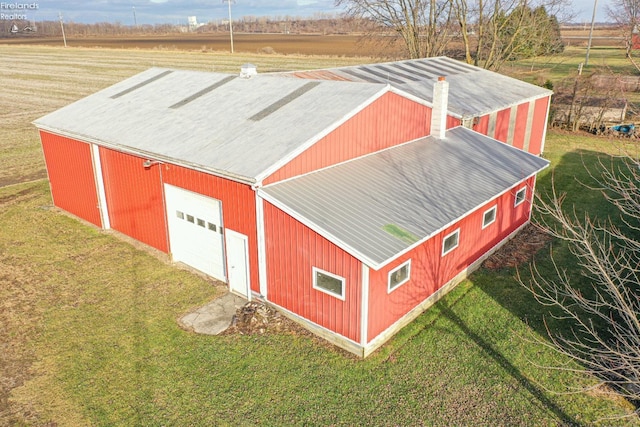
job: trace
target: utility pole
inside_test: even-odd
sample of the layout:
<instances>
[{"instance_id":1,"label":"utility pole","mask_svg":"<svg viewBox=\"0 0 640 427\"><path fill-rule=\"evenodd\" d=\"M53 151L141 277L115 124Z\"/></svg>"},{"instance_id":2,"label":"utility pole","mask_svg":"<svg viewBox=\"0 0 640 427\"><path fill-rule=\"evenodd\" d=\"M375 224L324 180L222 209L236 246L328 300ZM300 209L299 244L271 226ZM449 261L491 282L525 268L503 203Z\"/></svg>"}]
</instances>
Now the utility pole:
<instances>
[{"instance_id":1,"label":"utility pole","mask_svg":"<svg viewBox=\"0 0 640 427\"><path fill-rule=\"evenodd\" d=\"M231 51L232 55L234 53L233 36L232 24L231 7L231 3L235 0L222 0L223 3L226 2L228 3L229 26L230 38Z\"/></svg>"},{"instance_id":2,"label":"utility pole","mask_svg":"<svg viewBox=\"0 0 640 427\"><path fill-rule=\"evenodd\" d=\"M63 18L61 12L59 12L59 18L61 26L63 39L64 43L64 46L66 49L67 45L66 39L63 22Z\"/></svg>"},{"instance_id":3,"label":"utility pole","mask_svg":"<svg viewBox=\"0 0 640 427\"><path fill-rule=\"evenodd\" d=\"M136 11L135 6L132 6L133 11L134 25L137 28L138 25L137 24Z\"/></svg>"},{"instance_id":4,"label":"utility pole","mask_svg":"<svg viewBox=\"0 0 640 427\"><path fill-rule=\"evenodd\" d=\"M599 0L594 0L594 5L591 24L589 35L588 43L585 62L584 66L588 66L590 49L591 47L593 33L595 20L597 5L597 1Z\"/></svg>"}]
</instances>

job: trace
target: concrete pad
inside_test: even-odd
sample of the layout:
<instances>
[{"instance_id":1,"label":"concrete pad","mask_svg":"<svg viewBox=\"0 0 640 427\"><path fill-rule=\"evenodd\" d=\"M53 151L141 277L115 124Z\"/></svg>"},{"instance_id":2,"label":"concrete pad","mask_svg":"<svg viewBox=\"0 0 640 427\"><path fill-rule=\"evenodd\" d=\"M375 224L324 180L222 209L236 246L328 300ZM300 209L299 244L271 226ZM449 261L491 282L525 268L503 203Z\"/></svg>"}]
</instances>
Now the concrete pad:
<instances>
[{"instance_id":1,"label":"concrete pad","mask_svg":"<svg viewBox=\"0 0 640 427\"><path fill-rule=\"evenodd\" d=\"M179 323L185 328L200 334L212 335L216 335L224 331L230 326L237 309L246 304L247 300L241 297L231 293L226 293L220 297L186 315L179 319Z\"/></svg>"}]
</instances>

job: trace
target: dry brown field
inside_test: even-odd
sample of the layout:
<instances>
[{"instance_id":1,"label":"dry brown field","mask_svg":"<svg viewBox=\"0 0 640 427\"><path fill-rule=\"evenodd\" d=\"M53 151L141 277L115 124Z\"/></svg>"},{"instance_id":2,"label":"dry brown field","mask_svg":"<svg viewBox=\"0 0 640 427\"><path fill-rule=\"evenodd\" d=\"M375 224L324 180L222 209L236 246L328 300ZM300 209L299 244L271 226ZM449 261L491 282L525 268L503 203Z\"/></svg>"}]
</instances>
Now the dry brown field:
<instances>
[{"instance_id":1,"label":"dry brown field","mask_svg":"<svg viewBox=\"0 0 640 427\"><path fill-rule=\"evenodd\" d=\"M595 28L592 37L592 46L624 46L624 42L623 35L620 30L613 28ZM579 26L581 27L563 28L561 32L562 38L565 45L570 46L584 47L587 46L589 37L590 30L589 26Z\"/></svg>"},{"instance_id":2,"label":"dry brown field","mask_svg":"<svg viewBox=\"0 0 640 427\"><path fill-rule=\"evenodd\" d=\"M234 51L248 53L267 53L309 55L344 56L350 57L369 56L376 56L386 53L378 47L372 52L374 46L370 45L363 47L364 40L362 36L356 35L282 34L258 34L234 33ZM196 34L182 34L111 37L67 37L67 43L69 47L91 47L163 50L217 51L230 51L230 41L228 33L208 33ZM60 46L64 43L61 38L22 37L0 39L0 44L7 44Z\"/></svg>"},{"instance_id":3,"label":"dry brown field","mask_svg":"<svg viewBox=\"0 0 640 427\"><path fill-rule=\"evenodd\" d=\"M389 46L387 39L382 43L374 43L360 35L283 34L234 33L234 52L295 55L312 55L358 57L366 56L373 57L392 57L399 52L398 47ZM67 36L68 47L95 47L125 49L211 51L229 52L230 48L229 33L187 33L183 34L99 37L89 36ZM29 45L60 46L64 43L60 37L43 38L32 35L18 38L0 38L0 44L13 45ZM622 46L623 42L619 31L608 28L594 29L592 46ZM562 30L563 41L569 46L586 46L589 34L589 27L574 27Z\"/></svg>"}]
</instances>

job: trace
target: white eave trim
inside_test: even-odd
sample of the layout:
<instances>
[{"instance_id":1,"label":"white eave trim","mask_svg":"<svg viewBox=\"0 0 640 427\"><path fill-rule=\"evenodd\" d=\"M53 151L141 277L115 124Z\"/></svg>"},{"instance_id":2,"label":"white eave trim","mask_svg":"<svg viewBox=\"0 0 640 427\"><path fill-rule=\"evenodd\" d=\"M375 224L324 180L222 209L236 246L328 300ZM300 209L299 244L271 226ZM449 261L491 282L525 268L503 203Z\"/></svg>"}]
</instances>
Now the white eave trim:
<instances>
[{"instance_id":1,"label":"white eave trim","mask_svg":"<svg viewBox=\"0 0 640 427\"><path fill-rule=\"evenodd\" d=\"M409 141L383 148L377 151L367 153L360 156L344 160L340 162L326 166L303 173L263 186L259 184L255 184L254 188L267 188L309 175L324 171L325 170L337 167L342 165L360 160L370 156L378 155L382 152L395 149L404 145L415 143L422 140L433 138L431 135L425 135Z\"/></svg>"},{"instance_id":2,"label":"white eave trim","mask_svg":"<svg viewBox=\"0 0 640 427\"><path fill-rule=\"evenodd\" d=\"M433 103L428 101L427 100L411 94L397 87L391 86L390 91L391 92L425 106L433 108ZM449 110L447 115L454 115Z\"/></svg>"},{"instance_id":3,"label":"white eave trim","mask_svg":"<svg viewBox=\"0 0 640 427\"><path fill-rule=\"evenodd\" d=\"M334 131L349 120L361 112L375 101L391 90L392 88L388 83L386 86L354 109L342 118L331 125L321 132L302 144L282 158L276 163L272 165L257 175L256 180L258 182L258 186L261 186L263 181L300 155L322 139Z\"/></svg>"},{"instance_id":4,"label":"white eave trim","mask_svg":"<svg viewBox=\"0 0 640 427\"><path fill-rule=\"evenodd\" d=\"M511 190L529 179L548 167L549 163L548 162L545 166L533 173L523 178L515 184L491 198L484 201L448 223L413 244L402 251L392 256L386 260L378 264L378 267L373 269L378 270L384 267L391 262L409 252L453 225L459 222L483 206L489 204Z\"/></svg>"},{"instance_id":5,"label":"white eave trim","mask_svg":"<svg viewBox=\"0 0 640 427\"><path fill-rule=\"evenodd\" d=\"M548 167L549 162L545 166L525 177L513 185L499 193L491 198L486 200L470 209L463 214L424 237L396 254L381 262L376 262L361 252L346 243L336 236L326 230L322 227L300 214L289 206L281 202L261 189L257 189L259 196L298 221L313 230L363 263L377 272L391 262L409 252L440 233L454 224L460 221L483 206L492 202L506 193L537 174Z\"/></svg>"},{"instance_id":6,"label":"white eave trim","mask_svg":"<svg viewBox=\"0 0 640 427\"><path fill-rule=\"evenodd\" d=\"M469 118L470 117L481 117L502 111L517 106L531 102L535 102L539 99L550 97L554 94L551 90L547 94L543 94L521 99L516 102L501 106L491 110L482 112L468 113L461 117ZM450 110L448 114L453 115Z\"/></svg>"},{"instance_id":7,"label":"white eave trim","mask_svg":"<svg viewBox=\"0 0 640 427\"><path fill-rule=\"evenodd\" d=\"M336 236L326 230L291 208L277 199L268 194L262 189L258 188L257 191L259 197L273 205L328 240L368 266L376 270L377 263L347 244Z\"/></svg>"},{"instance_id":8,"label":"white eave trim","mask_svg":"<svg viewBox=\"0 0 640 427\"><path fill-rule=\"evenodd\" d=\"M474 132L484 137L488 138L492 140L496 143L501 144L509 149L518 151L519 152L523 152L540 159L545 160L547 164L529 176L529 177L535 175L545 169L549 166L551 162L540 155L533 154L523 149L514 146L496 139L496 138L479 132L473 129L466 128L470 131ZM457 126L454 128L461 127L463 126ZM545 125L545 130L547 128ZM447 129L450 130L452 129Z\"/></svg>"},{"instance_id":9,"label":"white eave trim","mask_svg":"<svg viewBox=\"0 0 640 427\"><path fill-rule=\"evenodd\" d=\"M138 150L122 145L105 141L84 135L74 133L51 127L41 124L37 122L33 122L37 129L79 141L100 146L136 156L184 167L208 174L227 179L244 184L251 185L255 184L255 179L219 170L206 168L200 165L187 162L178 159L160 155L156 153L146 152L142 150Z\"/></svg>"}]
</instances>

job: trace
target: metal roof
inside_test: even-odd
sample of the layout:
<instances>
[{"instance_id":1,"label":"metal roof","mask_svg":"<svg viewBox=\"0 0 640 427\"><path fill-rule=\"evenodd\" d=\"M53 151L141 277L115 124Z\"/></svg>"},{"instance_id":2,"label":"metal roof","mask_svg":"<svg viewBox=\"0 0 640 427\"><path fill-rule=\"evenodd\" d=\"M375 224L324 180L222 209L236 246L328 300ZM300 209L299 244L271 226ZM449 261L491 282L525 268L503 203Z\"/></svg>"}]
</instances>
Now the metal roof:
<instances>
[{"instance_id":1,"label":"metal roof","mask_svg":"<svg viewBox=\"0 0 640 427\"><path fill-rule=\"evenodd\" d=\"M244 78L227 74L153 68L38 119L34 123L39 128L160 160L170 161L252 183L268 169L297 151L365 106L390 88L386 85L328 81L311 82L265 74Z\"/></svg>"},{"instance_id":2,"label":"metal roof","mask_svg":"<svg viewBox=\"0 0 640 427\"><path fill-rule=\"evenodd\" d=\"M441 140L431 137L424 138L315 172L261 188L259 194L350 253L371 267L377 269L418 243L431 236L545 167L550 163L546 160L462 127L447 130L446 138Z\"/></svg>"},{"instance_id":3,"label":"metal roof","mask_svg":"<svg viewBox=\"0 0 640 427\"><path fill-rule=\"evenodd\" d=\"M438 77L445 76L450 85L448 112L460 117L480 116L531 100L552 95L552 91L504 75L474 66L446 57L433 57L420 59L318 70L286 72L280 75L304 78L390 84L393 87L430 103L432 102L433 86Z\"/></svg>"}]
</instances>

